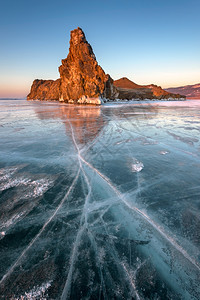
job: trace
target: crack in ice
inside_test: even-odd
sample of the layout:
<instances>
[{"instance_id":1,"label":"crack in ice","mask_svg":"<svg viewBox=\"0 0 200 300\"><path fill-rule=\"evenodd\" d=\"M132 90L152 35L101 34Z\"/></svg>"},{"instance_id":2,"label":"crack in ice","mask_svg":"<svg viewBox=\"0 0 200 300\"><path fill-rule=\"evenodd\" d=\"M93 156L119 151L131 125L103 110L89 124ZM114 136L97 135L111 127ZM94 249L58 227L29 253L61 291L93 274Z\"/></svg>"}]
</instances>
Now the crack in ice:
<instances>
[{"instance_id":1,"label":"crack in ice","mask_svg":"<svg viewBox=\"0 0 200 300\"><path fill-rule=\"evenodd\" d=\"M174 247L189 261L200 271L200 267L196 261L192 258L189 255L173 238L169 237L159 225L155 222L146 214L136 207L129 204L126 199L125 200L123 196L121 193L112 183L109 178L108 178L98 170L94 167L82 157L81 156L81 160L87 165L94 171L102 178L107 182L107 183L113 190L116 194L122 201L125 205L136 212L141 216L159 232L170 244Z\"/></svg>"},{"instance_id":2,"label":"crack in ice","mask_svg":"<svg viewBox=\"0 0 200 300\"><path fill-rule=\"evenodd\" d=\"M54 212L51 216L46 222L35 237L33 238L27 247L16 261L10 268L6 274L4 275L0 281L0 284L2 284L6 279L14 270L19 264L24 256L27 252L32 246L40 236L47 226L53 219L68 197L72 190L79 176L80 172L80 167L79 169L76 176L73 181L66 194L61 201Z\"/></svg>"},{"instance_id":3,"label":"crack in ice","mask_svg":"<svg viewBox=\"0 0 200 300\"><path fill-rule=\"evenodd\" d=\"M84 207L83 208L80 223L80 228L78 231L70 259L70 265L68 273L66 282L65 283L63 291L62 290L61 300L67 299L70 295L71 284L74 267L77 257L77 253L80 241L83 233L87 227L88 223L87 220L88 214L87 210L90 197L92 188L87 176L83 168L81 160L80 150L77 144L74 134L73 128L70 121L68 119L69 124L71 128L72 137L76 150L77 148L77 152L80 168L84 176L88 189L88 193L85 199Z\"/></svg>"}]
</instances>

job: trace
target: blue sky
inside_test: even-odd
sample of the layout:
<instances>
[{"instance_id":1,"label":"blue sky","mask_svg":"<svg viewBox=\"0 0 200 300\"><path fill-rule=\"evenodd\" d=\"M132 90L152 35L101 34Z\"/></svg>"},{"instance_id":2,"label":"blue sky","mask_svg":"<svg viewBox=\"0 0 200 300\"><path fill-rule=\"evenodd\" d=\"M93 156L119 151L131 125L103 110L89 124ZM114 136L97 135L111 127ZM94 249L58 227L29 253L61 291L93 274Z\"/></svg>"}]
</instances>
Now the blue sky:
<instances>
[{"instance_id":1,"label":"blue sky","mask_svg":"<svg viewBox=\"0 0 200 300\"><path fill-rule=\"evenodd\" d=\"M63 58L68 54L70 31L80 26L84 31L87 39L92 46L98 61L105 71L114 79L126 76L138 84L148 84L153 83L166 87L200 83L200 40L199 36L200 28L200 0L181 1L145 0L136 1L132 0L95 0L91 1L37 0L5 0L1 2L0 19L0 38L1 42L0 53L0 97L24 97L29 91L32 82L35 78L50 79L55 79L59 77L58 68Z\"/></svg>"}]
</instances>

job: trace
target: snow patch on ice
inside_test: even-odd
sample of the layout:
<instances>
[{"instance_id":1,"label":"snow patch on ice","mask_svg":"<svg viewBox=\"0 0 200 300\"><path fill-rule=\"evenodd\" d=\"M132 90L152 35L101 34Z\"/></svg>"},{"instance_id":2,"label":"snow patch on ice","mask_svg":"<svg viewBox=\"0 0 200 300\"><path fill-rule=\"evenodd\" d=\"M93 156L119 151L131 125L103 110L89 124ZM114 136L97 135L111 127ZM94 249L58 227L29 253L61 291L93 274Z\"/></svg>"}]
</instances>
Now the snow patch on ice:
<instances>
[{"instance_id":1,"label":"snow patch on ice","mask_svg":"<svg viewBox=\"0 0 200 300\"><path fill-rule=\"evenodd\" d=\"M0 171L0 181L4 181L10 178L17 170L17 168L13 167L9 168L1 168Z\"/></svg>"},{"instance_id":2,"label":"snow patch on ice","mask_svg":"<svg viewBox=\"0 0 200 300\"><path fill-rule=\"evenodd\" d=\"M16 172L17 168L5 169L7 168L3 169L0 169L0 179L1 183L0 184L0 191L2 191L7 190L7 189L21 186L25 186L29 187L30 192L24 196L25 198L34 197L34 198L40 196L45 193L52 184L54 180L52 180L45 178L34 180L30 178L26 178L22 176L13 178L14 177L12 175Z\"/></svg>"},{"instance_id":3,"label":"snow patch on ice","mask_svg":"<svg viewBox=\"0 0 200 300\"><path fill-rule=\"evenodd\" d=\"M3 239L6 233L5 231L1 231L0 234L0 240Z\"/></svg>"},{"instance_id":4,"label":"snow patch on ice","mask_svg":"<svg viewBox=\"0 0 200 300\"><path fill-rule=\"evenodd\" d=\"M38 180L32 181L30 185L34 188L32 192L28 193L26 196L26 198L33 197L35 198L36 197L42 196L49 188L52 185L53 181L51 180L44 179L40 179Z\"/></svg>"},{"instance_id":5,"label":"snow patch on ice","mask_svg":"<svg viewBox=\"0 0 200 300\"><path fill-rule=\"evenodd\" d=\"M139 160L133 160L135 161L131 164L131 168L132 172L138 172L142 171L142 170L144 167L143 163L138 161Z\"/></svg>"},{"instance_id":6,"label":"snow patch on ice","mask_svg":"<svg viewBox=\"0 0 200 300\"><path fill-rule=\"evenodd\" d=\"M7 228L11 226L12 224L16 223L16 221L22 217L25 213L26 212L21 212L21 213L14 215L8 220L6 222L2 222L1 226L0 227L0 228L4 229L2 228Z\"/></svg>"},{"instance_id":7,"label":"snow patch on ice","mask_svg":"<svg viewBox=\"0 0 200 300\"><path fill-rule=\"evenodd\" d=\"M27 185L29 184L31 180L26 178L20 177L20 178L12 180L10 180L6 183L1 184L0 187L0 191L3 191L10 188L19 186L20 185Z\"/></svg>"},{"instance_id":8,"label":"snow patch on ice","mask_svg":"<svg viewBox=\"0 0 200 300\"><path fill-rule=\"evenodd\" d=\"M162 150L159 152L161 155L165 155L170 153L170 152L166 150Z\"/></svg>"},{"instance_id":9,"label":"snow patch on ice","mask_svg":"<svg viewBox=\"0 0 200 300\"><path fill-rule=\"evenodd\" d=\"M47 300L48 298L48 294L46 298L45 295L45 293L50 286L51 286L52 280L50 282L44 283L40 286L34 286L29 292L25 292L25 294L20 296L21 297L14 298L14 300L22 300L34 299L32 300L40 299Z\"/></svg>"}]
</instances>

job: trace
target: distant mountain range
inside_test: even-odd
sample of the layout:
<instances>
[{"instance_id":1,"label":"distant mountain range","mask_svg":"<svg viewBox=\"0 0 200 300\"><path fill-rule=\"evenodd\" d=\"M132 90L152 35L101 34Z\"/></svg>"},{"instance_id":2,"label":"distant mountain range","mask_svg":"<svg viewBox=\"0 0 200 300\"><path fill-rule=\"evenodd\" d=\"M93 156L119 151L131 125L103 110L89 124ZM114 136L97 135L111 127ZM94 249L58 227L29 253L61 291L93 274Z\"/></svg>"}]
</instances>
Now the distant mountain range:
<instances>
[{"instance_id":1,"label":"distant mountain range","mask_svg":"<svg viewBox=\"0 0 200 300\"><path fill-rule=\"evenodd\" d=\"M187 99L199 99L200 101L200 83L192 85L188 85L174 88L170 88L164 89L167 91L171 93L179 94L184 95L185 95Z\"/></svg>"}]
</instances>

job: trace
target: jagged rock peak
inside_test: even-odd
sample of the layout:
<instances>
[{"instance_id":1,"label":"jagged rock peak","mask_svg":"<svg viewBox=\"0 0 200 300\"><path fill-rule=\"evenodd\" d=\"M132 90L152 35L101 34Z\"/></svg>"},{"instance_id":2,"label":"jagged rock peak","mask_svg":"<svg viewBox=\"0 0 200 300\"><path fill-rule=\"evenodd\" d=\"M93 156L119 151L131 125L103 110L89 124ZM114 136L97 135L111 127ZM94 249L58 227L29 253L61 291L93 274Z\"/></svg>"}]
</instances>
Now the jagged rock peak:
<instances>
[{"instance_id":1,"label":"jagged rock peak","mask_svg":"<svg viewBox=\"0 0 200 300\"><path fill-rule=\"evenodd\" d=\"M85 38L85 35L82 29L78 27L76 30L71 31L71 35L69 53L66 59L62 59L62 64L59 68L60 75L61 81L61 99L72 102L79 101L77 102L83 101L83 96L86 102L88 99L101 98L103 97L113 99L114 97L115 88L113 86L113 81L110 76L105 74L104 70L98 64L92 48Z\"/></svg>"},{"instance_id":2,"label":"jagged rock peak","mask_svg":"<svg viewBox=\"0 0 200 300\"><path fill-rule=\"evenodd\" d=\"M80 27L77 28L71 31L70 36L70 45L69 54L72 50L74 51L79 50L81 46L82 47L86 46L87 47L89 52L88 54L91 55L96 61L96 58L94 54L93 50L91 46L87 41L85 35L83 31Z\"/></svg>"},{"instance_id":3,"label":"jagged rock peak","mask_svg":"<svg viewBox=\"0 0 200 300\"><path fill-rule=\"evenodd\" d=\"M71 31L70 36L71 36L70 41L70 43L75 45L80 43L83 42L87 42L85 36L85 35L83 31L80 27L77 28Z\"/></svg>"}]
</instances>

